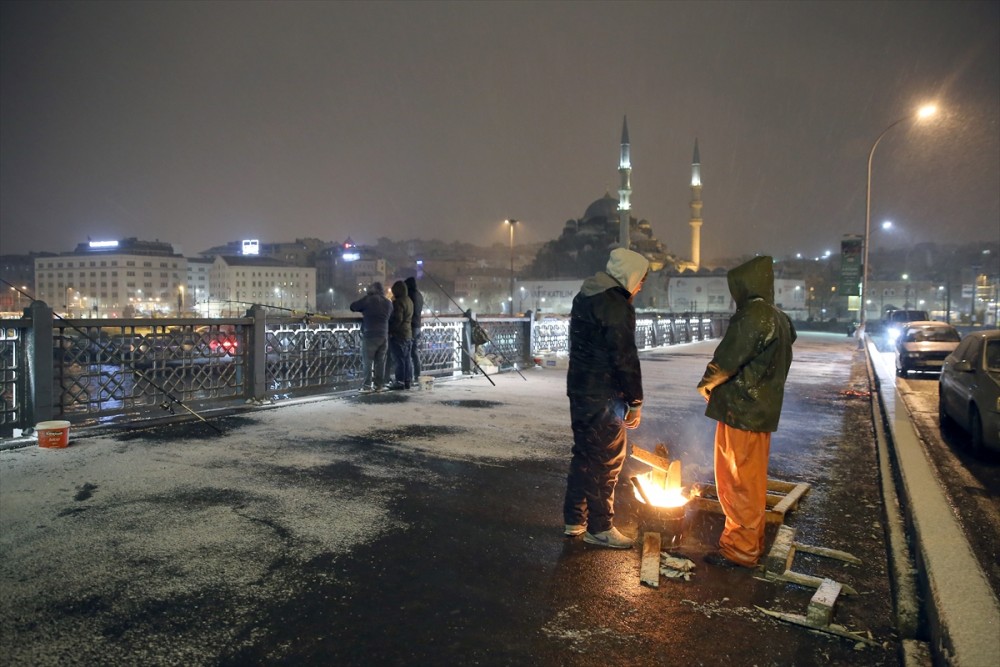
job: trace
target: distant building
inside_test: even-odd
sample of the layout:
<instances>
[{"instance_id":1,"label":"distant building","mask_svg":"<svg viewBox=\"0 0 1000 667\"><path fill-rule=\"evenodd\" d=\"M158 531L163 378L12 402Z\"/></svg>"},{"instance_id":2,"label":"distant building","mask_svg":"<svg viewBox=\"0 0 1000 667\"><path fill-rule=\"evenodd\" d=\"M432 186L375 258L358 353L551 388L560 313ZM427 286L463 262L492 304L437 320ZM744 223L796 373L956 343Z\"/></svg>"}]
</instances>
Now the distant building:
<instances>
[{"instance_id":1,"label":"distant building","mask_svg":"<svg viewBox=\"0 0 1000 667\"><path fill-rule=\"evenodd\" d=\"M582 278L571 280L552 280L520 281L516 283L515 298L518 308L516 312L525 312L530 311L547 315L568 315L571 311L573 300L579 291L583 282Z\"/></svg>"},{"instance_id":2,"label":"distant building","mask_svg":"<svg viewBox=\"0 0 1000 667\"><path fill-rule=\"evenodd\" d=\"M35 258L55 256L51 253L33 253L26 255L0 255L0 276L5 282L0 290L0 312L9 317L19 317L35 295Z\"/></svg>"},{"instance_id":3,"label":"distant building","mask_svg":"<svg viewBox=\"0 0 1000 667\"><path fill-rule=\"evenodd\" d=\"M171 244L158 241L143 241L134 237L113 241L93 241L79 244L73 252L35 259L36 298L49 304L53 309L70 317L123 317L177 314L182 305L187 278L187 259L175 252Z\"/></svg>"},{"instance_id":4,"label":"distant building","mask_svg":"<svg viewBox=\"0 0 1000 667\"><path fill-rule=\"evenodd\" d=\"M316 282L318 298L317 308L324 311L346 310L352 302L364 295L366 287L376 281L386 284L386 262L373 247L357 245L349 238L341 243L327 245L316 254Z\"/></svg>"},{"instance_id":5,"label":"distant building","mask_svg":"<svg viewBox=\"0 0 1000 667\"><path fill-rule=\"evenodd\" d=\"M239 315L255 304L294 311L310 311L316 304L316 269L311 267L297 267L269 257L240 255L236 256L220 256L215 258L209 273L208 299L204 306L204 314L211 317Z\"/></svg>"},{"instance_id":6,"label":"distant building","mask_svg":"<svg viewBox=\"0 0 1000 667\"><path fill-rule=\"evenodd\" d=\"M329 243L313 238L297 239L293 242L266 242L262 243L257 240L249 240L231 241L224 245L210 248L199 253L200 256L211 259L218 255L231 256L237 256L248 254L251 248L254 255L261 257L269 257L294 266L309 267L315 266L316 257L318 253L326 247Z\"/></svg>"},{"instance_id":7,"label":"distant building","mask_svg":"<svg viewBox=\"0 0 1000 667\"><path fill-rule=\"evenodd\" d=\"M200 257L196 258L188 257L187 286L183 308L183 312L196 312L203 314L207 311L204 305L208 298L209 292L209 275L214 260Z\"/></svg>"}]
</instances>

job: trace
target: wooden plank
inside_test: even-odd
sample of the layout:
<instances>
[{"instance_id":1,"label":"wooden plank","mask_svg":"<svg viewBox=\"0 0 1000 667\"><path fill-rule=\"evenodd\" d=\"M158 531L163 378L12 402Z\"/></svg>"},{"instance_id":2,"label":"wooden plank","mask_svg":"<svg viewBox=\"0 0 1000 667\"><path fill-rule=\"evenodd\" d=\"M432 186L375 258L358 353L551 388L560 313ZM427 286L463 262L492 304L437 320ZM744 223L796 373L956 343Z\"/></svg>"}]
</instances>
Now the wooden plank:
<instances>
[{"instance_id":1,"label":"wooden plank","mask_svg":"<svg viewBox=\"0 0 1000 667\"><path fill-rule=\"evenodd\" d=\"M821 584L812 597L807 608L806 617L809 622L816 625L829 625L832 620L834 604L842 588L841 584L828 578L824 578Z\"/></svg>"},{"instance_id":2,"label":"wooden plank","mask_svg":"<svg viewBox=\"0 0 1000 667\"><path fill-rule=\"evenodd\" d=\"M778 619L815 630L827 633L848 639L857 642L861 642L870 646L879 646L878 643L861 635L849 631L843 626L837 624L821 625L817 625L810 622L805 616L780 612L772 611L756 605L755 606L758 610L765 614Z\"/></svg>"},{"instance_id":3,"label":"wooden plank","mask_svg":"<svg viewBox=\"0 0 1000 667\"><path fill-rule=\"evenodd\" d=\"M822 578L795 572L791 570L786 570L782 575L767 575L769 579L779 580L811 588L819 588L823 582ZM841 592L845 595L858 595L857 591L847 584L841 584Z\"/></svg>"},{"instance_id":4,"label":"wooden plank","mask_svg":"<svg viewBox=\"0 0 1000 667\"><path fill-rule=\"evenodd\" d=\"M782 525L778 530L771 548L764 559L764 567L765 573L782 574L790 568L794 557L795 547L794 539L795 529L787 526Z\"/></svg>"},{"instance_id":5,"label":"wooden plank","mask_svg":"<svg viewBox=\"0 0 1000 667\"><path fill-rule=\"evenodd\" d=\"M665 473L669 470L670 465L670 461L653 453L633 445L631 453L631 457L636 459L652 467Z\"/></svg>"},{"instance_id":6,"label":"wooden plank","mask_svg":"<svg viewBox=\"0 0 1000 667\"><path fill-rule=\"evenodd\" d=\"M847 552L834 549L803 544L795 542L795 546L798 551L835 559L858 565L863 564L860 559Z\"/></svg>"},{"instance_id":7,"label":"wooden plank","mask_svg":"<svg viewBox=\"0 0 1000 667\"><path fill-rule=\"evenodd\" d=\"M768 479L768 491L776 491L784 494L792 491L797 485L797 483L788 482L774 479Z\"/></svg>"},{"instance_id":8,"label":"wooden plank","mask_svg":"<svg viewBox=\"0 0 1000 667\"><path fill-rule=\"evenodd\" d=\"M682 485L681 472L681 464L680 460L674 460L669 464L669 468L667 472L667 480L666 489L680 489Z\"/></svg>"},{"instance_id":9,"label":"wooden plank","mask_svg":"<svg viewBox=\"0 0 1000 667\"><path fill-rule=\"evenodd\" d=\"M717 487L713 484L703 484L699 486L703 494L714 498L718 497ZM772 508L783 500L786 496L782 495L772 494L767 494L766 497L767 498L766 502L768 509Z\"/></svg>"},{"instance_id":10,"label":"wooden plank","mask_svg":"<svg viewBox=\"0 0 1000 667\"><path fill-rule=\"evenodd\" d=\"M661 537L660 533L654 532L644 532L640 577L642 584L655 588L659 587Z\"/></svg>"},{"instance_id":11,"label":"wooden plank","mask_svg":"<svg viewBox=\"0 0 1000 667\"><path fill-rule=\"evenodd\" d=\"M811 485L803 483L795 486L795 488L786 495L784 499L773 508L774 511L783 514L787 511L796 507L800 498L809 490Z\"/></svg>"}]
</instances>

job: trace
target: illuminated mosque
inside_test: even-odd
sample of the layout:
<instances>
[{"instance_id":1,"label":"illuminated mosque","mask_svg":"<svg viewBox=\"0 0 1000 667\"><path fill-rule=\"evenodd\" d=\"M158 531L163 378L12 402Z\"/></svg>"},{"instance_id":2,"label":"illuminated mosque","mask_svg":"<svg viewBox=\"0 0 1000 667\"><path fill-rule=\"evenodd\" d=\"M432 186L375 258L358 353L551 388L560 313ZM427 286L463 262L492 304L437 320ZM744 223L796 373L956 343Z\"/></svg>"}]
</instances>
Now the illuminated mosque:
<instances>
[{"instance_id":1,"label":"illuminated mosque","mask_svg":"<svg viewBox=\"0 0 1000 667\"><path fill-rule=\"evenodd\" d=\"M695 142L691 182L692 198L690 204L691 250L689 259L683 259L668 251L665 245L654 236L650 222L645 219L636 219L631 210L631 175L630 142L626 117L623 121L619 166L620 182L617 199L608 193L588 206L581 218L567 220L559 238L543 245L530 272L537 278L557 278L584 277L604 268L609 250L615 247L628 247L649 259L651 271L696 271L700 268L701 194L700 161L697 139Z\"/></svg>"}]
</instances>

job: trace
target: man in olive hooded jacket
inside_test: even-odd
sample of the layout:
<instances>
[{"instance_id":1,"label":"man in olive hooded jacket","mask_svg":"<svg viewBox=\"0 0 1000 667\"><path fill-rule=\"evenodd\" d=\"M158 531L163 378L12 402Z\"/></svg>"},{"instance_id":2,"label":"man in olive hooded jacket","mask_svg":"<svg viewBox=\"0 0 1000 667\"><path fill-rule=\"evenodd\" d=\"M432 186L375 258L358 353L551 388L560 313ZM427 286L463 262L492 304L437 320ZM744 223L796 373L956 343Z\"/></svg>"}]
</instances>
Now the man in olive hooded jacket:
<instances>
[{"instance_id":1,"label":"man in olive hooded jacket","mask_svg":"<svg viewBox=\"0 0 1000 667\"><path fill-rule=\"evenodd\" d=\"M599 272L584 282L572 305L569 335L570 352L567 385L574 442L564 504L564 534L569 537L584 534L584 542L611 548L631 548L632 541L612 526L615 486L626 456L626 429L639 426L643 397L640 367L635 339L635 311L631 301L640 290L650 264L641 254L622 248L617 248L612 251L605 271Z\"/></svg>"},{"instance_id":2,"label":"man in olive hooded jacket","mask_svg":"<svg viewBox=\"0 0 1000 667\"><path fill-rule=\"evenodd\" d=\"M726 516L725 526L719 542L719 553L709 553L705 560L714 565L755 567L763 553L767 486L767 472L771 434L778 427L786 378L792 359L792 345L797 335L791 321L774 303L773 259L761 255L727 272L729 288L737 309L697 388L708 403L705 415L717 421L714 452L715 477L719 500Z\"/></svg>"}]
</instances>

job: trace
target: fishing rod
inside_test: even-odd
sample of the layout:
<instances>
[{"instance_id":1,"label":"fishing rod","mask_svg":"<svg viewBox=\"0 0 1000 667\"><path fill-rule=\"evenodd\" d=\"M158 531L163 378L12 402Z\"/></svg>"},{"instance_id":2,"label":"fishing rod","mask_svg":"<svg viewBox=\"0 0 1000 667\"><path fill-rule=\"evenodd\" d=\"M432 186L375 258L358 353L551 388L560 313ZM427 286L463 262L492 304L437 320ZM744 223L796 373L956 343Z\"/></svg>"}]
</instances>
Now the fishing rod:
<instances>
[{"instance_id":1,"label":"fishing rod","mask_svg":"<svg viewBox=\"0 0 1000 667\"><path fill-rule=\"evenodd\" d=\"M284 307L258 303L232 300L217 300L215 301L207 301L204 303L231 304L235 304L256 307L258 306L265 309L273 309L288 312L297 317L301 317L306 324L311 320L331 321L333 317L316 313L311 311L296 310Z\"/></svg>"},{"instance_id":2,"label":"fishing rod","mask_svg":"<svg viewBox=\"0 0 1000 667\"><path fill-rule=\"evenodd\" d=\"M175 403L200 421L207 425L219 434L223 434L224 432L178 398L170 391L152 379L143 371L137 368L131 363L126 361L114 352L106 350L110 361L120 365L126 366L133 372L163 394L168 399L160 404L160 408L174 414L173 407ZM54 317L79 333L85 338L100 349L103 344L71 321L58 314L53 309L52 313ZM39 301L16 286L1 277L0 281L35 303Z\"/></svg>"},{"instance_id":3,"label":"fishing rod","mask_svg":"<svg viewBox=\"0 0 1000 667\"><path fill-rule=\"evenodd\" d=\"M472 342L476 345L482 345L488 343L492 344L494 348L503 360L509 363L520 376L527 382L527 378L520 371L515 363L506 356L502 349L490 337L483 327L463 309L435 278L424 271L424 275L428 277L438 288L470 321L472 328Z\"/></svg>"}]
</instances>

